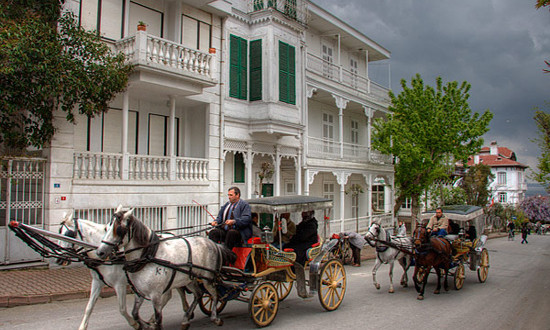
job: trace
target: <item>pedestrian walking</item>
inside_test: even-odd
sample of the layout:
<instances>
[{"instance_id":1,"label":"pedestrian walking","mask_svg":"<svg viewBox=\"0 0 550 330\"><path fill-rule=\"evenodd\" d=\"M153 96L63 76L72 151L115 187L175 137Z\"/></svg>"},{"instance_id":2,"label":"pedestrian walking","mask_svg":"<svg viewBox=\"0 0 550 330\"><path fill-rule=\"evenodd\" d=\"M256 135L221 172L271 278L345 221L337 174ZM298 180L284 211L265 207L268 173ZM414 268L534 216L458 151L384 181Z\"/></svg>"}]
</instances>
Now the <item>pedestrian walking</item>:
<instances>
[{"instance_id":1,"label":"pedestrian walking","mask_svg":"<svg viewBox=\"0 0 550 330\"><path fill-rule=\"evenodd\" d=\"M529 233L529 229L526 221L522 225L522 230L521 228L522 235L522 239L521 244L525 243L528 244L527 237Z\"/></svg>"}]
</instances>

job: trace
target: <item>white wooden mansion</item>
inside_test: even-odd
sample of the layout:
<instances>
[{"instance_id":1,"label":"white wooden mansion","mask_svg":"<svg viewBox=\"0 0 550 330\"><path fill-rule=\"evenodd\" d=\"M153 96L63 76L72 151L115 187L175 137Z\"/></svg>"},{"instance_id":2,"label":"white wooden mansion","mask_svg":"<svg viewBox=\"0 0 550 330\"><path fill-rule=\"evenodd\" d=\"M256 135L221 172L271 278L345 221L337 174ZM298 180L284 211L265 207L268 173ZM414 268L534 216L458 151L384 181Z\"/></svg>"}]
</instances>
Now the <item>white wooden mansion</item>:
<instances>
[{"instance_id":1,"label":"white wooden mansion","mask_svg":"<svg viewBox=\"0 0 550 330\"><path fill-rule=\"evenodd\" d=\"M388 88L374 82L369 76L369 64L390 60L389 51L345 22L308 0L235 0L231 1L165 0L67 0L67 8L78 14L82 27L96 30L113 49L126 54L130 62L136 65L127 90L113 101L108 112L96 118L77 117L77 125L69 124L60 112L55 120L57 131L51 146L45 150L44 199L37 212L18 211L11 205L12 214L6 216L55 230L64 212L75 212L76 216L102 222L108 221L112 211L119 204L135 208L139 216L155 229L205 224L210 216L196 203L204 204L215 216L230 186L240 186L244 199L264 195L284 195L305 194L330 197L335 201L330 220L330 232L358 229L364 231L373 217L382 218L388 225L392 223L394 169L390 158L371 148L371 128L373 119L387 116L389 103ZM3 247L0 264L19 260L9 242ZM136 31L138 20L147 23L147 31ZM356 200L350 190L358 185L363 189ZM24 171L41 171L41 167L21 166ZM261 183L262 166L270 172Z\"/></svg>"},{"instance_id":2,"label":"white wooden mansion","mask_svg":"<svg viewBox=\"0 0 550 330\"><path fill-rule=\"evenodd\" d=\"M479 163L490 166L494 178L489 187L491 194L492 201L504 204L518 205L524 199L527 189L527 185L525 181L525 170L528 166L518 162L515 152L506 147L502 147L498 146L497 141L492 141L489 147L483 147L479 154L469 158L468 165L472 166Z\"/></svg>"}]
</instances>

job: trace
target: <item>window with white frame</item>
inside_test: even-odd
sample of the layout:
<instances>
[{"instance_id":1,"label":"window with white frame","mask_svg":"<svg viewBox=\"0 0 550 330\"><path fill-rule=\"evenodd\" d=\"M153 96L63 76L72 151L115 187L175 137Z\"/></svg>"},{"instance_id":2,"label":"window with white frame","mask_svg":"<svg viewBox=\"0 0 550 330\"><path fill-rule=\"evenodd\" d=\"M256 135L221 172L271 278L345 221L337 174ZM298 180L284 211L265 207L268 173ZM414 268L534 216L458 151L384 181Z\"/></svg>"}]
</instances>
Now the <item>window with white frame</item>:
<instances>
[{"instance_id":1,"label":"window with white frame","mask_svg":"<svg viewBox=\"0 0 550 330\"><path fill-rule=\"evenodd\" d=\"M385 200L384 185L374 185L372 189L372 208L374 213L384 213L384 204Z\"/></svg>"},{"instance_id":2,"label":"window with white frame","mask_svg":"<svg viewBox=\"0 0 550 330\"><path fill-rule=\"evenodd\" d=\"M411 209L412 205L412 198L405 198L405 199L402 204L401 208L404 209Z\"/></svg>"},{"instance_id":3,"label":"window with white frame","mask_svg":"<svg viewBox=\"0 0 550 330\"><path fill-rule=\"evenodd\" d=\"M335 151L333 145L332 141L334 140L334 116L331 114L327 113L323 113L323 140L325 141L324 146L324 152L328 153L332 153Z\"/></svg>"},{"instance_id":4,"label":"window with white frame","mask_svg":"<svg viewBox=\"0 0 550 330\"><path fill-rule=\"evenodd\" d=\"M323 186L323 197L329 199L334 200L335 195L334 192L335 187L334 183L324 183Z\"/></svg>"},{"instance_id":5,"label":"window with white frame","mask_svg":"<svg viewBox=\"0 0 550 330\"><path fill-rule=\"evenodd\" d=\"M506 185L507 183L507 177L506 172L498 172L497 175L497 184L500 185Z\"/></svg>"},{"instance_id":6,"label":"window with white frame","mask_svg":"<svg viewBox=\"0 0 550 330\"><path fill-rule=\"evenodd\" d=\"M147 2L147 5L143 4L138 1L130 1L129 12L129 24L130 28L129 35L135 34L136 28L139 21L143 21L147 26L147 34L160 37L164 37L163 24L164 26L164 16L162 2Z\"/></svg>"},{"instance_id":7,"label":"window with white frame","mask_svg":"<svg viewBox=\"0 0 550 330\"><path fill-rule=\"evenodd\" d=\"M507 193L503 192L502 192L498 194L498 197L499 203L507 203Z\"/></svg>"},{"instance_id":8,"label":"window with white frame","mask_svg":"<svg viewBox=\"0 0 550 330\"><path fill-rule=\"evenodd\" d=\"M523 182L523 172L519 171L518 172L518 185L521 185Z\"/></svg>"},{"instance_id":9,"label":"window with white frame","mask_svg":"<svg viewBox=\"0 0 550 330\"><path fill-rule=\"evenodd\" d=\"M350 58L350 63L351 81L352 87L357 87L357 83L358 67L358 62L356 59L352 58Z\"/></svg>"},{"instance_id":10,"label":"window with white frame","mask_svg":"<svg viewBox=\"0 0 550 330\"><path fill-rule=\"evenodd\" d=\"M333 49L330 45L323 44L322 47L323 70L323 75L329 78L333 78L333 70L332 66L333 60Z\"/></svg>"},{"instance_id":11,"label":"window with white frame","mask_svg":"<svg viewBox=\"0 0 550 330\"><path fill-rule=\"evenodd\" d=\"M285 181L285 194L287 195L291 195L296 193L295 188L295 182L293 181Z\"/></svg>"},{"instance_id":12,"label":"window with white frame","mask_svg":"<svg viewBox=\"0 0 550 330\"><path fill-rule=\"evenodd\" d=\"M183 14L182 17L182 24L181 43L187 47L204 51L208 51L211 46L212 20L211 15L204 13L206 14L201 16L201 17Z\"/></svg>"},{"instance_id":13,"label":"window with white frame","mask_svg":"<svg viewBox=\"0 0 550 330\"><path fill-rule=\"evenodd\" d=\"M350 126L351 126L350 132L351 134L351 143L354 144L358 144L359 142L359 122L355 120L351 120Z\"/></svg>"},{"instance_id":14,"label":"window with white frame","mask_svg":"<svg viewBox=\"0 0 550 330\"><path fill-rule=\"evenodd\" d=\"M358 197L356 196L352 196L351 200L351 204L352 218L357 218L358 216Z\"/></svg>"},{"instance_id":15,"label":"window with white frame","mask_svg":"<svg viewBox=\"0 0 550 330\"><path fill-rule=\"evenodd\" d=\"M80 0L80 25L87 30L96 30L100 36L106 39L115 40L122 38L123 16L123 1L119 0Z\"/></svg>"}]
</instances>

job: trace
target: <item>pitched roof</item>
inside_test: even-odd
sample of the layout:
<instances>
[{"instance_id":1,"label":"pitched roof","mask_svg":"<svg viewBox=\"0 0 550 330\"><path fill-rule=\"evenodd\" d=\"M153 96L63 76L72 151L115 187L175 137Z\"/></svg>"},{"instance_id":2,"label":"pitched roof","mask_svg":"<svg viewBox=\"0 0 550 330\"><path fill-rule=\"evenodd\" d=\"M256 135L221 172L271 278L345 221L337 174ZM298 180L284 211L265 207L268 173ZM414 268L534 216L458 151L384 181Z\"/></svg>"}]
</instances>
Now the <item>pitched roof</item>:
<instances>
[{"instance_id":1,"label":"pitched roof","mask_svg":"<svg viewBox=\"0 0 550 330\"><path fill-rule=\"evenodd\" d=\"M513 160L499 156L495 155L485 154L480 154L479 156L481 165L482 163L491 167L514 167L527 168L528 166ZM474 164L474 157L469 157L468 162L468 166L472 166L476 164ZM508 150L510 149L505 148Z\"/></svg>"},{"instance_id":2,"label":"pitched roof","mask_svg":"<svg viewBox=\"0 0 550 330\"><path fill-rule=\"evenodd\" d=\"M498 148L497 150L498 154L502 157L509 158L515 158L515 154L513 151L506 147L496 147ZM480 156L484 154L490 154L490 147L483 147L480 152Z\"/></svg>"}]
</instances>

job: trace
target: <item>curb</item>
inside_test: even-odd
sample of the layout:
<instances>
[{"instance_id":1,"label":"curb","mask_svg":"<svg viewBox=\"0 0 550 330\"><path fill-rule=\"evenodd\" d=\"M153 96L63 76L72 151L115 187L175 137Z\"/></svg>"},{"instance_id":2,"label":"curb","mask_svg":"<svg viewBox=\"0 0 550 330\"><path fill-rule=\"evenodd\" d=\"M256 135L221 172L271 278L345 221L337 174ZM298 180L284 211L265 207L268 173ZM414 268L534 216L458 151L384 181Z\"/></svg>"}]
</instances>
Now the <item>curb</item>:
<instances>
[{"instance_id":1,"label":"curb","mask_svg":"<svg viewBox=\"0 0 550 330\"><path fill-rule=\"evenodd\" d=\"M90 294L89 290L83 291L82 290L74 292L56 293L35 295L21 296L0 296L0 308L9 308L18 306L29 305L41 304L46 303L50 303L54 301L60 301L78 299L89 298ZM101 290L100 297L103 298L110 297L116 295L114 288L106 287Z\"/></svg>"}]
</instances>

